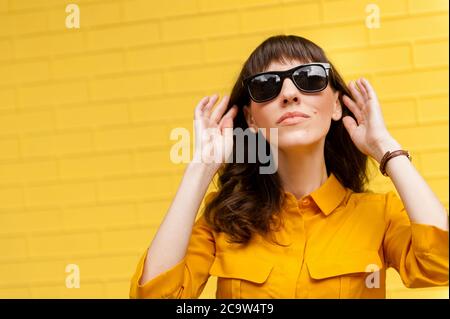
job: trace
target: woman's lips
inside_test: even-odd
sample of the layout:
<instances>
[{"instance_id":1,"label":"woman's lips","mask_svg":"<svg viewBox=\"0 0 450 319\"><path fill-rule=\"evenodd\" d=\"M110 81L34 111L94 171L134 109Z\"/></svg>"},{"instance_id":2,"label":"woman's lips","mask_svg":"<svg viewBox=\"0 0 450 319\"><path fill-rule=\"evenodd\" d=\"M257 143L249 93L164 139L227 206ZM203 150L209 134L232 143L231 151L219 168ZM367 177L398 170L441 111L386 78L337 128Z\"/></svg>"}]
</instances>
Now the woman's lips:
<instances>
[{"instance_id":1,"label":"woman's lips","mask_svg":"<svg viewBox=\"0 0 450 319\"><path fill-rule=\"evenodd\" d=\"M291 117L287 118L278 123L278 124L283 126L294 125L305 121L309 119L310 118L302 117Z\"/></svg>"},{"instance_id":2,"label":"woman's lips","mask_svg":"<svg viewBox=\"0 0 450 319\"><path fill-rule=\"evenodd\" d=\"M301 122L309 118L310 116L304 113L300 112L288 112L284 114L278 119L277 124L290 125L296 124Z\"/></svg>"}]
</instances>

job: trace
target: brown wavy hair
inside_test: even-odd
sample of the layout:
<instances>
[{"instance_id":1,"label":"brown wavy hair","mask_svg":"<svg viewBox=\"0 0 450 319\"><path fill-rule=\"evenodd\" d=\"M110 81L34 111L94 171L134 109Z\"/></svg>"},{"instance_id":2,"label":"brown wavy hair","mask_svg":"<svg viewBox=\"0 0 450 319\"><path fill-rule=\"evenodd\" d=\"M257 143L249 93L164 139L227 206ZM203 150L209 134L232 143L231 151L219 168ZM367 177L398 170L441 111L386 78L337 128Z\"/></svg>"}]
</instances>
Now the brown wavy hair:
<instances>
[{"instance_id":1,"label":"brown wavy hair","mask_svg":"<svg viewBox=\"0 0 450 319\"><path fill-rule=\"evenodd\" d=\"M353 98L345 83L322 49L316 44L305 38L293 35L277 35L267 39L258 46L251 54L245 63L231 92L227 110L234 105L239 106L239 111L234 120L234 128L241 128L245 130L248 126L244 116L243 107L250 104L250 98L246 89L243 85L243 79L249 76L266 70L272 61L282 61L296 60L306 62L323 62L330 63L331 67L329 78L329 83L334 91L339 91L339 98L342 108L342 117L337 121L332 121L330 129L326 136L324 150L325 160L328 176L332 172L344 186L358 193L366 191L365 186L369 180L367 173L368 156L359 151L352 141L341 119L347 115L356 119L342 101L343 94ZM278 173L268 174L259 174L259 168L263 165L257 158L256 163L250 163L245 155L244 163L237 163L235 156L236 152L236 139L234 135L233 152L233 161L229 163L224 163L218 171L218 192L205 204L204 213L205 219L213 230L227 234L229 242L244 244L250 240L253 234L257 233L264 236L281 226L280 212L286 197ZM248 153L248 140L244 139L245 154ZM266 150L271 148L266 140Z\"/></svg>"}]
</instances>

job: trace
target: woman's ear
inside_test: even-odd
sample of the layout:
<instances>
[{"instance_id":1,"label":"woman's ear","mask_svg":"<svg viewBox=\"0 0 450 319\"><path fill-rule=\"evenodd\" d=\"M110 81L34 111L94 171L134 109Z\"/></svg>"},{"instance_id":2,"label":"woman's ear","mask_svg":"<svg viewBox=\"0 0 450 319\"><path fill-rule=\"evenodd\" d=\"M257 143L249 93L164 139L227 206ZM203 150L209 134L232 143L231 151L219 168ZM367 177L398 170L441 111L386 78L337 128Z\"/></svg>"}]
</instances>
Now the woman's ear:
<instances>
[{"instance_id":1,"label":"woman's ear","mask_svg":"<svg viewBox=\"0 0 450 319\"><path fill-rule=\"evenodd\" d=\"M244 112L244 115L248 126L252 133L256 133L258 129L254 120L254 119L251 114L251 110L249 106L245 105L243 108Z\"/></svg>"},{"instance_id":2,"label":"woman's ear","mask_svg":"<svg viewBox=\"0 0 450 319\"><path fill-rule=\"evenodd\" d=\"M339 100L340 93L338 90L335 94L333 109L332 118L334 121L338 121L342 116L342 107L340 99Z\"/></svg>"}]
</instances>

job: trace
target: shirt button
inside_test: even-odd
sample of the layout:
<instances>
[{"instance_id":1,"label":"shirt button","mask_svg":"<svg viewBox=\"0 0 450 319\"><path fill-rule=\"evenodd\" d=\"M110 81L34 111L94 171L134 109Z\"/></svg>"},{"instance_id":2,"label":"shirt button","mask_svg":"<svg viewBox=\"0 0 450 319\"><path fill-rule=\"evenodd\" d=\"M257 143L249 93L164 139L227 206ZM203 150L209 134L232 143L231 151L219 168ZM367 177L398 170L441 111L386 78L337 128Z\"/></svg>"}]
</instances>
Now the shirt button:
<instances>
[{"instance_id":1,"label":"shirt button","mask_svg":"<svg viewBox=\"0 0 450 319\"><path fill-rule=\"evenodd\" d=\"M310 200L307 198L306 198L302 200L302 204L305 206L309 205L310 204Z\"/></svg>"}]
</instances>

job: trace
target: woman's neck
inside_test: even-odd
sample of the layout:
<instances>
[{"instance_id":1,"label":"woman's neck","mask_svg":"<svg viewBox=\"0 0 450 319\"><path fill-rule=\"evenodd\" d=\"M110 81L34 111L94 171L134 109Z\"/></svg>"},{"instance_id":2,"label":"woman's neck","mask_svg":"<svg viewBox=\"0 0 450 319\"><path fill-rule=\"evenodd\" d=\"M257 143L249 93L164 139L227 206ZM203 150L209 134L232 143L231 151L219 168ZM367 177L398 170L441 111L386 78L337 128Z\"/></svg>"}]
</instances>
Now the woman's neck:
<instances>
[{"instance_id":1,"label":"woman's neck","mask_svg":"<svg viewBox=\"0 0 450 319\"><path fill-rule=\"evenodd\" d=\"M323 144L317 144L282 150L278 150L278 171L284 190L294 194L297 199L301 199L305 195L309 194L321 186L328 178L324 155L324 151Z\"/></svg>"}]
</instances>

